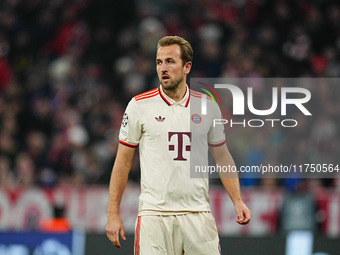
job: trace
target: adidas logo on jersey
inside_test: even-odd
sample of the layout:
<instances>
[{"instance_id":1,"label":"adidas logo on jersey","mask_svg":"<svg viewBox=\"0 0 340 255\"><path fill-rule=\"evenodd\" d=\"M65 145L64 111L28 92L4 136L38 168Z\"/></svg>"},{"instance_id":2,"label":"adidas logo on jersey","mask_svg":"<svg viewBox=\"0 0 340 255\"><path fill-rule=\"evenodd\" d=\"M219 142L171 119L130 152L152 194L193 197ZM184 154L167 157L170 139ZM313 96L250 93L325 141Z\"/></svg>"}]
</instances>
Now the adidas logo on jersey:
<instances>
[{"instance_id":1,"label":"adidas logo on jersey","mask_svg":"<svg viewBox=\"0 0 340 255\"><path fill-rule=\"evenodd\" d=\"M155 119L159 122L163 122L165 119L165 117L164 117L158 116L160 117L155 117Z\"/></svg>"}]
</instances>

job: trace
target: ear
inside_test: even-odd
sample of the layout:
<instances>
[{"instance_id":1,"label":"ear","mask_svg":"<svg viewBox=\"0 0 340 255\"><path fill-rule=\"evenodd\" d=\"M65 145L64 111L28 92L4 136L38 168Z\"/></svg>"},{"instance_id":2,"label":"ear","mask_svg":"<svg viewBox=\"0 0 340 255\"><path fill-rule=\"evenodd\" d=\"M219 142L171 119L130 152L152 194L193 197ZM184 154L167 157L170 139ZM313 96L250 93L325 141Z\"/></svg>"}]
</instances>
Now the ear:
<instances>
[{"instance_id":1,"label":"ear","mask_svg":"<svg viewBox=\"0 0 340 255\"><path fill-rule=\"evenodd\" d=\"M189 61L185 63L184 68L184 72L185 74L189 74L190 71L192 66L192 62Z\"/></svg>"}]
</instances>

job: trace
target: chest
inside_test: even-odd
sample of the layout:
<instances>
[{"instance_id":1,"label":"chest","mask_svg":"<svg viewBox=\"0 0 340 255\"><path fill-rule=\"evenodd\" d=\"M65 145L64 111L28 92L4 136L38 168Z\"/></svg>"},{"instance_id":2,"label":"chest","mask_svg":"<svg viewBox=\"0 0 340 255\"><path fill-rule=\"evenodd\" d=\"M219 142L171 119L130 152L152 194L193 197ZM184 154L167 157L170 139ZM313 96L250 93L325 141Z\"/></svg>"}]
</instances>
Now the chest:
<instances>
[{"instance_id":1,"label":"chest","mask_svg":"<svg viewBox=\"0 0 340 255\"><path fill-rule=\"evenodd\" d=\"M174 106L160 107L155 107L151 109L148 109L148 112L145 112L141 119L142 121L141 126L143 135L150 136L163 136L168 134L168 132L175 131L190 131L190 109L183 107L179 105L172 105Z\"/></svg>"},{"instance_id":2,"label":"chest","mask_svg":"<svg viewBox=\"0 0 340 255\"><path fill-rule=\"evenodd\" d=\"M178 105L171 105L173 106L159 107L155 107L150 109L141 116L142 137L153 140L160 138L165 139L163 138L170 139L171 135L175 133L184 133L184 137L192 138L197 137L205 137L208 133L212 124L212 119L208 115L204 116L191 110L190 111L190 107L185 107Z\"/></svg>"}]
</instances>

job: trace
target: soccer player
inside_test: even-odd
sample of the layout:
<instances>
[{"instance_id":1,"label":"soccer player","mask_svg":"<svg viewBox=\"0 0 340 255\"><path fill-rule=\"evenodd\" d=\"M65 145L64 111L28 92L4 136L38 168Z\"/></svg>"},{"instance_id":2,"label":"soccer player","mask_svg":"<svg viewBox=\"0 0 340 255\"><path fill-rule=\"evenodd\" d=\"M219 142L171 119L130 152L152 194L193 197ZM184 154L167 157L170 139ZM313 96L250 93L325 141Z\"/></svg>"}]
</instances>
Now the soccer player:
<instances>
[{"instance_id":1,"label":"soccer player","mask_svg":"<svg viewBox=\"0 0 340 255\"><path fill-rule=\"evenodd\" d=\"M213 117L220 118L221 114L217 105L211 100L207 100L207 109L210 114L203 117L198 113L189 110L191 105L202 98L202 94L189 89L186 83L186 78L191 69L193 56L192 46L183 38L176 36L167 36L158 41L156 60L157 72L161 85L157 88L134 97L127 106L120 129L118 153L113 167L109 190L108 219L106 228L107 236L115 246L120 248L119 234L124 241L126 238L123 224L119 211L120 203L127 181L136 147L139 146L141 173L141 193L139 199L139 209L135 232L135 255L158 255L162 254L173 255L211 255L220 254L219 240L215 221L210 211L208 192L208 178L190 178L190 165L194 159L200 164L208 164L208 147L219 166L234 166L234 162L227 148L223 126L213 128ZM241 199L239 182L238 178L220 178L234 204L237 215L236 223L246 224L250 221L251 213ZM202 155L191 155L193 145L198 146ZM193 129L191 125L197 128Z\"/></svg>"}]
</instances>

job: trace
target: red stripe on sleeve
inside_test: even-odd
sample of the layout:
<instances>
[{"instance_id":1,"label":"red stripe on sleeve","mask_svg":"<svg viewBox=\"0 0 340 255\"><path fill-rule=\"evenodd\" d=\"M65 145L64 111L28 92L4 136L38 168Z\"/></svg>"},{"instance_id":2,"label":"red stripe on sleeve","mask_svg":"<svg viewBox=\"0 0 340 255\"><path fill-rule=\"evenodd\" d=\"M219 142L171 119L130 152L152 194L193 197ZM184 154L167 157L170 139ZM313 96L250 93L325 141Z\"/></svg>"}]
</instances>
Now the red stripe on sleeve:
<instances>
[{"instance_id":1,"label":"red stripe on sleeve","mask_svg":"<svg viewBox=\"0 0 340 255\"><path fill-rule=\"evenodd\" d=\"M209 143L208 145L212 147L217 147L222 145L226 143L226 140L224 140L224 141L220 143L214 144Z\"/></svg>"},{"instance_id":2,"label":"red stripe on sleeve","mask_svg":"<svg viewBox=\"0 0 340 255\"><path fill-rule=\"evenodd\" d=\"M129 147L135 148L139 145L135 145L124 142L120 140L119 139L119 143L120 143Z\"/></svg>"}]
</instances>

